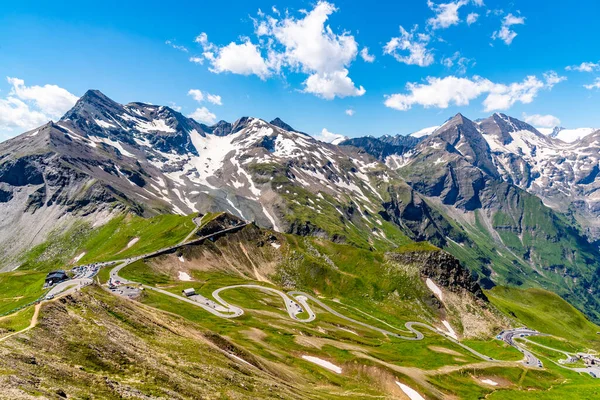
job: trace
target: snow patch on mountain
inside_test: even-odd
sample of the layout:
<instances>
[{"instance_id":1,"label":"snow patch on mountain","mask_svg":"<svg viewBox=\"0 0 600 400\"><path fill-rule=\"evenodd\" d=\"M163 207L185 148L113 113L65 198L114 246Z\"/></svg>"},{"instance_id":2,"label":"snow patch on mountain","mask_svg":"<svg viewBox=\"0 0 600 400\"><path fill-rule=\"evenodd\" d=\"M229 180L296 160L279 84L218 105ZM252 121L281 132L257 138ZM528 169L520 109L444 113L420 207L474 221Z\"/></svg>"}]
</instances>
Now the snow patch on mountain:
<instances>
[{"instance_id":1,"label":"snow patch on mountain","mask_svg":"<svg viewBox=\"0 0 600 400\"><path fill-rule=\"evenodd\" d=\"M416 138L420 138L428 136L435 132L441 126L431 126L433 127L428 127L412 133L408 136L411 136Z\"/></svg>"}]
</instances>

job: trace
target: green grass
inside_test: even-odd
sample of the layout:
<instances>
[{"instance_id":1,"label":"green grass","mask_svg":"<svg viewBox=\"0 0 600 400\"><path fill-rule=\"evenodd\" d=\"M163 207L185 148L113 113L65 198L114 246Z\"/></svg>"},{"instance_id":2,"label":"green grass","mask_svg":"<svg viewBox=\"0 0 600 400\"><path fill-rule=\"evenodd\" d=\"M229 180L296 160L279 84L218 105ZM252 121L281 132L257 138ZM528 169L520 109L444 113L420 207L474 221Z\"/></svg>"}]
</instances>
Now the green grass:
<instances>
[{"instance_id":1,"label":"green grass","mask_svg":"<svg viewBox=\"0 0 600 400\"><path fill-rule=\"evenodd\" d=\"M6 317L0 318L0 331L6 331L9 333L19 331L29 326L35 311L35 307L33 305L22 310L15 314Z\"/></svg>"},{"instance_id":2,"label":"green grass","mask_svg":"<svg viewBox=\"0 0 600 400\"><path fill-rule=\"evenodd\" d=\"M79 250L86 251L86 255L78 263L83 264L98 261L106 261L125 258L148 253L180 243L195 227L192 220L195 216L161 215L148 219L135 216L122 216L113 219L93 234ZM129 248L126 247L133 238L140 238L137 242Z\"/></svg>"},{"instance_id":3,"label":"green grass","mask_svg":"<svg viewBox=\"0 0 600 400\"><path fill-rule=\"evenodd\" d=\"M85 254L76 264L81 265L94 262L116 260L148 253L180 243L196 227L192 219L196 216L162 215L150 218L144 218L129 214L124 214L114 218L97 229L88 224L80 223L65 232L59 233L55 232L50 235L47 241L35 247L25 254L19 270L32 270L47 271L58 268L65 269L70 266L75 257L85 252ZM127 246L134 237L140 239L128 249ZM209 214L204 224L219 214Z\"/></svg>"},{"instance_id":4,"label":"green grass","mask_svg":"<svg viewBox=\"0 0 600 400\"><path fill-rule=\"evenodd\" d=\"M587 320L584 315L556 294L540 289L534 289L520 290L515 288L497 287L486 293L492 303L503 312L532 329L566 339L571 342L579 343L587 347L600 349L600 335L596 334L600 331L600 327Z\"/></svg>"},{"instance_id":5,"label":"green grass","mask_svg":"<svg viewBox=\"0 0 600 400\"><path fill-rule=\"evenodd\" d=\"M559 375L551 371L537 370L527 369L519 367L494 367L483 369L475 369L469 368L448 374L442 375L436 375L430 378L430 382L439 388L461 399L474 399L489 398L491 394L505 393L510 395L502 398L521 399L521 394L529 392L537 395L549 390L556 384L561 383L562 379ZM494 380L495 377L497 381L509 382L509 386L505 388L496 388L479 382L479 377L484 377Z\"/></svg>"},{"instance_id":6,"label":"green grass","mask_svg":"<svg viewBox=\"0 0 600 400\"><path fill-rule=\"evenodd\" d=\"M110 271L116 266L112 265L110 266L104 267L100 269L97 275L97 278L101 285L107 283L110 278Z\"/></svg>"},{"instance_id":7,"label":"green grass","mask_svg":"<svg viewBox=\"0 0 600 400\"><path fill-rule=\"evenodd\" d=\"M545 346L571 353L585 352L589 349L586 347L581 345L577 345L573 343L567 339L551 336L532 336L527 339L533 342L541 344Z\"/></svg>"},{"instance_id":8,"label":"green grass","mask_svg":"<svg viewBox=\"0 0 600 400\"><path fill-rule=\"evenodd\" d=\"M512 400L513 399L536 400L540 399L545 400L560 400L569 399L592 400L600 397L600 386L597 379L593 379L589 375L572 372L546 361L545 366L545 370L541 371L529 370L528 375L534 378L529 390L522 390L518 392L514 390L498 390L490 394L487 398L492 399ZM529 380L524 382L527 383L532 382Z\"/></svg>"},{"instance_id":9,"label":"green grass","mask_svg":"<svg viewBox=\"0 0 600 400\"><path fill-rule=\"evenodd\" d=\"M38 299L44 292L42 289L46 275L46 273L29 271L13 271L15 272L0 273L0 314L3 314L23 305L27 304Z\"/></svg>"},{"instance_id":10,"label":"green grass","mask_svg":"<svg viewBox=\"0 0 600 400\"><path fill-rule=\"evenodd\" d=\"M156 272L143 260L139 260L127 266L120 270L119 275L125 279L152 286L164 285L170 283L171 279L168 275Z\"/></svg>"},{"instance_id":11,"label":"green grass","mask_svg":"<svg viewBox=\"0 0 600 400\"><path fill-rule=\"evenodd\" d=\"M491 357L497 360L506 361L518 361L522 359L523 355L518 350L502 341L493 339L488 341L478 340L463 340L462 343L481 353Z\"/></svg>"},{"instance_id":12,"label":"green grass","mask_svg":"<svg viewBox=\"0 0 600 400\"><path fill-rule=\"evenodd\" d=\"M418 242L410 243L400 246L393 251L399 253L421 252L425 252L440 251L439 248L427 242L421 241L423 242Z\"/></svg>"}]
</instances>

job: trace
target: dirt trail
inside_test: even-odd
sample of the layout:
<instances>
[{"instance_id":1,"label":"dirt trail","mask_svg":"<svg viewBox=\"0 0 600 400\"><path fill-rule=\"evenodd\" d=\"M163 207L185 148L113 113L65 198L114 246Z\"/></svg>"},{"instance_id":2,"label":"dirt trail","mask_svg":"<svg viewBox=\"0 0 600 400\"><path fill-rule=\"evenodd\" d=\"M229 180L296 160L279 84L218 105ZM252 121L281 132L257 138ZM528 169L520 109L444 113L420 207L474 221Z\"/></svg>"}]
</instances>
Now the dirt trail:
<instances>
[{"instance_id":1,"label":"dirt trail","mask_svg":"<svg viewBox=\"0 0 600 400\"><path fill-rule=\"evenodd\" d=\"M38 321L39 313L41 307L41 303L37 303L39 304L36 304L34 310L34 314L32 318L29 326L21 330L10 334L1 338L0 337L0 342L2 342L14 336L27 331L33 328L37 325Z\"/></svg>"}]
</instances>

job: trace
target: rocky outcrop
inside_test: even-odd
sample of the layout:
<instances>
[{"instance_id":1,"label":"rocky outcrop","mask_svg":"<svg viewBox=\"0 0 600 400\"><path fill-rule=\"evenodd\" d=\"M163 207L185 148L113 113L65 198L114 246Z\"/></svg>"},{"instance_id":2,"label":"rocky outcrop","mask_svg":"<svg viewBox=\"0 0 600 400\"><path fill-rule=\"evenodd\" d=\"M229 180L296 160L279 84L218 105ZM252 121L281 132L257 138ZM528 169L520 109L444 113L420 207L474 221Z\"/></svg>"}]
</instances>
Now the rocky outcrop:
<instances>
[{"instance_id":1,"label":"rocky outcrop","mask_svg":"<svg viewBox=\"0 0 600 400\"><path fill-rule=\"evenodd\" d=\"M235 216L228 213L221 213L210 221L202 226L202 228L197 231L197 236L206 236L227 229L243 225L245 221Z\"/></svg>"},{"instance_id":2,"label":"rocky outcrop","mask_svg":"<svg viewBox=\"0 0 600 400\"><path fill-rule=\"evenodd\" d=\"M369 137L361 137L348 139L340 143L340 146L354 146L369 154L383 162L385 162L386 158L391 155L402 155L414 148L419 141L417 138L407 137L401 137L405 139L403 141L398 137L379 138Z\"/></svg>"},{"instance_id":3,"label":"rocky outcrop","mask_svg":"<svg viewBox=\"0 0 600 400\"><path fill-rule=\"evenodd\" d=\"M458 259L446 252L441 250L432 251L387 252L386 257L390 260L401 264L418 265L422 278L430 278L437 284L455 293L460 293L466 291L470 293L478 299L488 302L488 300L481 288L468 269L462 266Z\"/></svg>"}]
</instances>

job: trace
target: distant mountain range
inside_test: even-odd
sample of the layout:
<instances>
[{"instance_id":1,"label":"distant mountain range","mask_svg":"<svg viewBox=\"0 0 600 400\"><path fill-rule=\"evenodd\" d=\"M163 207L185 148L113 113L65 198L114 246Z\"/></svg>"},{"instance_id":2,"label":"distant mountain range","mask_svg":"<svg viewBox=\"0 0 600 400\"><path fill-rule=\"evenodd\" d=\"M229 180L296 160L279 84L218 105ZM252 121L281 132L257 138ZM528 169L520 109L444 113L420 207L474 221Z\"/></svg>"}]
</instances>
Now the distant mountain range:
<instances>
[{"instance_id":1,"label":"distant mountain range","mask_svg":"<svg viewBox=\"0 0 600 400\"><path fill-rule=\"evenodd\" d=\"M345 140L336 145L319 141L278 119L269 122L246 116L232 123L221 121L212 126L201 124L168 107L140 103L118 104L98 91L88 91L64 117L0 144L0 269L17 269L26 251L83 222L99 225L126 211L145 216L167 213L185 214L223 210L277 231L323 237L369 249L388 247L406 239L427 240L448 250L474 271L482 285L489 287L497 283L546 287L557 292L595 319L600 321L600 252L595 241L600 235L600 198L596 193L599 187L600 131L568 144L506 114L496 114L476 122L459 114L442 124L408 136L363 137Z\"/></svg>"}]
</instances>

